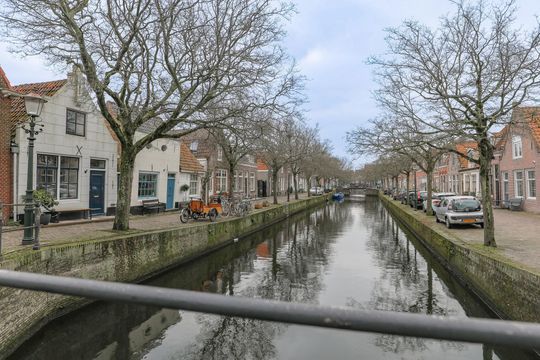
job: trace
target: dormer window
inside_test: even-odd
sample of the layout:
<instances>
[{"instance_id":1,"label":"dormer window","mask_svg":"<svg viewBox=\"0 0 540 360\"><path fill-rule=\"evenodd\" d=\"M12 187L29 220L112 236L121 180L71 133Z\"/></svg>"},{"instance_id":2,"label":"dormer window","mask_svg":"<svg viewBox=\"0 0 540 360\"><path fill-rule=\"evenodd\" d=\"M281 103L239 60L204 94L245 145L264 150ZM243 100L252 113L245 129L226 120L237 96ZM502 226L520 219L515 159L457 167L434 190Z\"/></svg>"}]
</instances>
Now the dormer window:
<instances>
[{"instance_id":1,"label":"dormer window","mask_svg":"<svg viewBox=\"0 0 540 360\"><path fill-rule=\"evenodd\" d=\"M520 136L513 136L512 139L512 155L513 159L517 159L522 158L522 140Z\"/></svg>"},{"instance_id":2,"label":"dormer window","mask_svg":"<svg viewBox=\"0 0 540 360\"><path fill-rule=\"evenodd\" d=\"M195 152L197 151L198 147L198 141L196 140L194 141L192 141L190 145L190 151Z\"/></svg>"},{"instance_id":3,"label":"dormer window","mask_svg":"<svg viewBox=\"0 0 540 360\"><path fill-rule=\"evenodd\" d=\"M81 136L85 136L86 114L84 113L69 109L67 109L66 116L66 134Z\"/></svg>"},{"instance_id":4,"label":"dormer window","mask_svg":"<svg viewBox=\"0 0 540 360\"><path fill-rule=\"evenodd\" d=\"M217 151L217 161L222 161L223 159L223 151L222 147L218 146Z\"/></svg>"}]
</instances>

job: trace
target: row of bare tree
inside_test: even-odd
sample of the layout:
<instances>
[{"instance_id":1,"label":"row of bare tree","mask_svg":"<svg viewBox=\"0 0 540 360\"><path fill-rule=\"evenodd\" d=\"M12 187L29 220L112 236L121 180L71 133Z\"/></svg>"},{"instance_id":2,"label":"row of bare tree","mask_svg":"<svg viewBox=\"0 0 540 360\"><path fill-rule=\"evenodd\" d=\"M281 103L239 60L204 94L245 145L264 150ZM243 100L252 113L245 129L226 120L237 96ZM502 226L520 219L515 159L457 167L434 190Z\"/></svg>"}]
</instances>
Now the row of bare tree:
<instances>
[{"instance_id":1,"label":"row of bare tree","mask_svg":"<svg viewBox=\"0 0 540 360\"><path fill-rule=\"evenodd\" d=\"M435 163L443 152L456 152L479 166L481 193L485 221L484 242L485 246L495 246L494 223L491 195L490 173L494 147L492 132L511 121L511 113L514 108L537 97L540 83L540 26L527 32L516 20L516 3L512 0L499 3L481 0L460 0L455 2L455 11L441 18L439 27L431 28L415 21L405 21L401 26L387 30L387 51L384 56L374 57L368 61L374 66L379 85L375 98L381 109L381 116L370 121L369 127L355 129L347 134L353 153L407 159L428 174L428 204L431 197L431 176ZM479 156L472 158L457 151L454 145L457 141L466 139L477 141Z\"/></svg>"},{"instance_id":2,"label":"row of bare tree","mask_svg":"<svg viewBox=\"0 0 540 360\"><path fill-rule=\"evenodd\" d=\"M255 138L274 174L285 165L289 165L296 177L301 170L307 175L316 173L307 164L312 152L328 153L328 149L319 139L316 129L309 129L300 121L304 99L302 92L303 79L297 72L294 62L287 54L282 44L285 23L295 11L291 3L265 0L0 0L0 28L4 39L12 43L11 51L23 56L40 55L56 68L75 67L85 76L96 104L118 139L121 148L117 206L113 229L126 231L129 227L130 198L135 158L138 153L154 140L161 138L179 138L200 129L212 130L220 140L225 154L232 170L249 149L244 146ZM154 130L141 137L135 135L143 125L150 121L154 124Z\"/></svg>"}]
</instances>

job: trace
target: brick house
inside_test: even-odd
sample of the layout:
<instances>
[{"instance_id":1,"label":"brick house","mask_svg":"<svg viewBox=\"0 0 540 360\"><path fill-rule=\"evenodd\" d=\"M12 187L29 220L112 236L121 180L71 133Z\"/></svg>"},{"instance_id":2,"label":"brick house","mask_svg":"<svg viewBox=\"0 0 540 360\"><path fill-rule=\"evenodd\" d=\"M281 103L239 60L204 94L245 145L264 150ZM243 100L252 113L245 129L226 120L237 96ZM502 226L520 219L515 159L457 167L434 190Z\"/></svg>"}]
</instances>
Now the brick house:
<instances>
[{"instance_id":1,"label":"brick house","mask_svg":"<svg viewBox=\"0 0 540 360\"><path fill-rule=\"evenodd\" d=\"M246 155L238 164L234 174L229 174L229 166L223 153L223 149L218 145L210 133L206 129L201 129L183 137L181 141L187 145L189 149L202 165L207 176L206 195L209 196L228 192L229 182L232 181L232 186L234 194L243 196L256 197L257 193L257 163L254 155Z\"/></svg>"},{"instance_id":2,"label":"brick house","mask_svg":"<svg viewBox=\"0 0 540 360\"><path fill-rule=\"evenodd\" d=\"M540 107L518 107L513 110L511 124L506 126L497 136L492 170L493 174L492 182L494 189L494 200L504 206L504 202L512 198L524 198L523 210L534 212L540 212L540 203L536 195L540 189L536 180L536 174L539 170L540 158Z\"/></svg>"},{"instance_id":3,"label":"brick house","mask_svg":"<svg viewBox=\"0 0 540 360\"><path fill-rule=\"evenodd\" d=\"M205 171L202 165L193 154L185 143L181 141L180 146L180 160L179 164L180 178L180 186L186 185L189 187L187 191L183 191L182 194L181 201L188 201L190 196L201 196L201 180L204 175Z\"/></svg>"},{"instance_id":4,"label":"brick house","mask_svg":"<svg viewBox=\"0 0 540 360\"><path fill-rule=\"evenodd\" d=\"M446 187L447 191L457 193L455 194L480 196L481 192L480 189L479 166L474 162L470 161L464 157L452 152L447 154L447 160ZM466 141L455 144L455 150L462 154L466 154L470 157L474 158L478 157L477 143L473 141Z\"/></svg>"},{"instance_id":5,"label":"brick house","mask_svg":"<svg viewBox=\"0 0 540 360\"><path fill-rule=\"evenodd\" d=\"M0 132L0 202L4 204L8 204L13 202L13 165L11 149L12 130L13 126L11 114L11 99L7 96L0 94L0 129L3 129ZM0 66L0 90L12 90L11 84L2 68ZM10 214L12 209L5 207L3 216L5 220ZM16 157L14 153L13 158Z\"/></svg>"}]
</instances>

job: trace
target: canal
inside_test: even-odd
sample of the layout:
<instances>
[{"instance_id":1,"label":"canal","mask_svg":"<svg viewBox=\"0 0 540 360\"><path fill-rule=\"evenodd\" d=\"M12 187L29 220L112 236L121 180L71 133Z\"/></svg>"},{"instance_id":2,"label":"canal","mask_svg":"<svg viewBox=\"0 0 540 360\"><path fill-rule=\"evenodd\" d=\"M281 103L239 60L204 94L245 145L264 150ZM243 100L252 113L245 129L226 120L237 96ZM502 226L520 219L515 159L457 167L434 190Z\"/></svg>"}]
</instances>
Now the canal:
<instances>
[{"instance_id":1,"label":"canal","mask_svg":"<svg viewBox=\"0 0 540 360\"><path fill-rule=\"evenodd\" d=\"M376 198L360 202L333 203L294 216L218 251L147 281L151 285L220 293L226 296L252 297L294 302L449 316L491 317L489 311L443 269L409 233L399 226ZM12 359L327 359L529 359L531 355L514 350L482 345L298 326L142 306L98 302L53 321L32 337L12 355Z\"/></svg>"}]
</instances>

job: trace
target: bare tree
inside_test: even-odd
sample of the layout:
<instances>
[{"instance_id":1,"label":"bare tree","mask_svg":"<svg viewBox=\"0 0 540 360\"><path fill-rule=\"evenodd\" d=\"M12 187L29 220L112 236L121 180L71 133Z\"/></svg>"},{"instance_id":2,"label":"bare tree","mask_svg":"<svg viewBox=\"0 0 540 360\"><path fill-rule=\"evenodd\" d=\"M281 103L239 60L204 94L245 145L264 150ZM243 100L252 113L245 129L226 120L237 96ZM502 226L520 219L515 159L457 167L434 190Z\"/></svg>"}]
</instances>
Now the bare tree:
<instances>
[{"instance_id":1,"label":"bare tree","mask_svg":"<svg viewBox=\"0 0 540 360\"><path fill-rule=\"evenodd\" d=\"M383 157L399 156L406 157L426 173L427 179L427 201L428 207L425 212L429 215L433 215L431 204L432 194L433 174L436 165L441 156L446 152L448 147L441 141L445 140L438 134L430 134L425 130L426 125L420 122L416 121L416 118L396 118L394 114L391 114L386 117L370 120L371 128L361 128L348 132L347 137L350 151L355 154L371 154ZM439 143L440 147L434 148L433 143ZM395 173L402 171L395 169Z\"/></svg>"},{"instance_id":2,"label":"bare tree","mask_svg":"<svg viewBox=\"0 0 540 360\"><path fill-rule=\"evenodd\" d=\"M478 163L480 168L480 179L485 226L484 231L484 246L496 246L491 195L490 172L494 146L490 141L490 130L495 126L507 123L512 109L531 98L537 90L540 80L540 27L528 32L516 26L516 8L514 0L507 1L500 4L480 0L476 1L456 1L456 12L442 18L440 28L433 30L413 21L407 21L400 27L388 30L387 42L389 56L371 59L371 63L377 65L380 77L389 79L407 89L433 115L426 124L439 131L473 139L477 142L480 154L478 159L468 159Z\"/></svg>"},{"instance_id":3,"label":"bare tree","mask_svg":"<svg viewBox=\"0 0 540 360\"><path fill-rule=\"evenodd\" d=\"M124 230L129 229L129 213L135 156L147 145L158 138L178 138L197 129L221 126L222 122L249 109L272 106L278 98L286 97L296 86L296 73L284 65L288 58L279 43L283 35L283 20L288 18L293 8L291 4L274 2L269 0L177 0L165 1L143 0L3 0L0 15L5 37L15 45L12 50L24 55L44 55L55 67L73 63L85 75L101 113L112 128L121 146L117 209L113 229ZM149 121L153 122L153 131L141 137L134 136L138 129ZM106 104L109 99L114 103L115 114ZM208 116L217 112L223 116Z\"/></svg>"}]
</instances>

